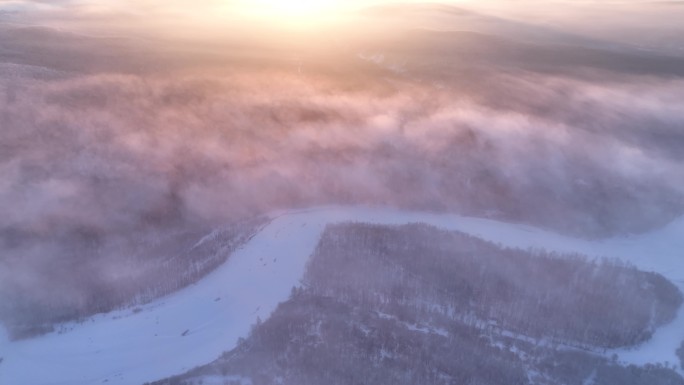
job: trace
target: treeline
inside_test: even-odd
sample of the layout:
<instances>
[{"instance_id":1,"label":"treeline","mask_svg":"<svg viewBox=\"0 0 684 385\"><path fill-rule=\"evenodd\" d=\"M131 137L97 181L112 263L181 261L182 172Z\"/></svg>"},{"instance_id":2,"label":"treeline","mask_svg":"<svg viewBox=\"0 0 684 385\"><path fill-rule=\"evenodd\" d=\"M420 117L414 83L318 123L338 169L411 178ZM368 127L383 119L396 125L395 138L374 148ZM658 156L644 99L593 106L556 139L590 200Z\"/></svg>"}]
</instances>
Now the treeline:
<instances>
[{"instance_id":1,"label":"treeline","mask_svg":"<svg viewBox=\"0 0 684 385\"><path fill-rule=\"evenodd\" d=\"M122 257L122 264L128 263L136 266L137 274L121 276L112 281L96 281L97 277L79 273L77 265L73 272L74 287L88 287L90 291L88 297L76 296L62 302L53 300L39 301L35 298L17 293L0 303L0 321L5 325L12 339L21 339L53 331L59 323L80 320L91 315L144 304L156 298L173 292L197 281L223 263L240 246L253 236L266 223L267 218L260 217L228 225L205 236L195 231L180 232L163 238L150 240L141 244L127 259Z\"/></svg>"},{"instance_id":2,"label":"treeline","mask_svg":"<svg viewBox=\"0 0 684 385\"><path fill-rule=\"evenodd\" d=\"M508 250L459 233L449 233L422 225L392 227L361 224L341 224L327 228L310 261L302 288L293 289L291 298L280 306L266 322L258 321L249 336L215 362L180 376L161 381L157 385L198 385L206 378L240 376L251 380L252 384L317 385L383 384L580 385L588 383L607 385L684 385L684 380L673 370L660 366L623 366L595 351L609 345L622 345L641 340L658 324L671 318L682 297L665 279L616 262L597 263L578 256L564 256ZM633 321L616 322L618 317L640 316L648 312L651 325ZM558 312L578 323L564 322L555 325L543 317L559 318L546 312ZM603 311L593 301L602 301ZM635 308L627 311L631 300Z\"/></svg>"},{"instance_id":3,"label":"treeline","mask_svg":"<svg viewBox=\"0 0 684 385\"><path fill-rule=\"evenodd\" d=\"M684 381L675 371L659 366L623 366L602 356L579 350L560 349L510 337L492 335L483 329L455 321L446 333L427 324L413 325L399 321L396 314L379 313L371 308L321 295L309 288L295 291L289 301L281 305L269 319L255 326L252 335L212 364L193 370L187 374L155 383L155 385L199 385L204 376L230 377L237 375L250 379L253 385L351 385L362 384L385 385L413 385L417 384L448 385L472 384L483 385L581 385L588 383L607 385L684 385Z\"/></svg>"},{"instance_id":4,"label":"treeline","mask_svg":"<svg viewBox=\"0 0 684 385\"><path fill-rule=\"evenodd\" d=\"M238 373L252 379L254 385L275 383L305 385L369 384L378 385L421 384L478 384L521 385L527 383L524 368L513 354L487 344L477 328L456 322L446 338L438 334L410 330L401 322L366 307L362 307L317 294L313 290L307 289L295 293L291 300L281 306L274 316L255 328L251 336L234 351L225 355L213 368L220 376ZM184 382L170 381L170 385Z\"/></svg>"},{"instance_id":5,"label":"treeline","mask_svg":"<svg viewBox=\"0 0 684 385\"><path fill-rule=\"evenodd\" d=\"M406 308L408 313L402 319L412 322L416 316L458 318L465 322L480 323L536 338L546 337L563 344L611 348L634 345L647 340L657 327L672 320L682 301L682 295L674 285L658 274L642 272L617 260L590 261L579 255L560 255L539 251L534 252L503 248L462 233L448 232L422 225L411 225L394 228L363 224L342 224L327 228L308 267L307 283L317 291L360 301L376 301L382 311ZM408 310L414 307L419 308L419 314Z\"/></svg>"}]
</instances>

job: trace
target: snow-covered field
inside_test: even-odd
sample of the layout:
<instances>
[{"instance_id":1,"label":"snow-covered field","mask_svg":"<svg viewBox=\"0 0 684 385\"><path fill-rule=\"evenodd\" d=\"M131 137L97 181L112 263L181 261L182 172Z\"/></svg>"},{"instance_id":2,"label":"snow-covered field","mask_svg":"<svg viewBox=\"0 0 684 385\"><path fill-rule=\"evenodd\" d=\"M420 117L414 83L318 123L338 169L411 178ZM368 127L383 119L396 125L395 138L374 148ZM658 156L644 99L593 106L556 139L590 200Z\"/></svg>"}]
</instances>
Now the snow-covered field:
<instances>
[{"instance_id":1,"label":"snow-covered field","mask_svg":"<svg viewBox=\"0 0 684 385\"><path fill-rule=\"evenodd\" d=\"M239 337L245 337L258 317L266 319L281 301L285 301L304 273L306 263L327 224L348 221L387 224L425 223L449 230L459 230L509 247L535 248L621 258L644 270L660 272L684 289L684 218L674 222L662 229L638 236L592 241L568 237L533 227L492 220L451 215L354 206L350 207L329 207L277 213L269 224L249 242L231 256L227 262L196 284L146 305L139 312L119 311L95 316L82 323L63 325L61 333L53 333L25 341L9 342L0 327L0 384L63 385L96 384L102 383L138 385L184 372L196 366L211 362L223 352L234 347ZM622 361L639 364L663 362L676 363L675 349L684 338L684 310L680 310L678 318L658 331L652 340L632 351L616 351Z\"/></svg>"}]
</instances>

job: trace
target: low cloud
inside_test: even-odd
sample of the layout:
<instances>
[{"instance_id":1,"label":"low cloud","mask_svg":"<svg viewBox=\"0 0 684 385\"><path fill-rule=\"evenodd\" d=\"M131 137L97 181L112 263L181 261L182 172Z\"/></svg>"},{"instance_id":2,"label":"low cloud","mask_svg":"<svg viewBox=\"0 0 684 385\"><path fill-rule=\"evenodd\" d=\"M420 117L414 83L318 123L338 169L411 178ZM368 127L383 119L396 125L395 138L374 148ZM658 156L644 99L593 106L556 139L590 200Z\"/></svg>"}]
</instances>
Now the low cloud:
<instances>
[{"instance_id":1,"label":"low cloud","mask_svg":"<svg viewBox=\"0 0 684 385\"><path fill-rule=\"evenodd\" d=\"M178 43L145 50L139 41L55 37L56 31L39 29L22 32L32 48L20 53L12 39L1 40L0 118L0 316L50 305L78 308L126 276L150 273L144 269L167 256L139 253L141 243L160 242L181 232L203 233L223 224L280 209L329 204L368 204L453 212L523 222L579 236L601 237L646 231L662 225L684 212L683 113L677 106L684 96L684 80L670 73L642 75L603 68L593 71L534 71L501 63L443 73L417 58L399 72L361 60L353 49L344 46L333 53L265 51L250 48L211 55ZM56 60L49 46L69 49ZM6 306L23 302L25 309Z\"/></svg>"}]
</instances>

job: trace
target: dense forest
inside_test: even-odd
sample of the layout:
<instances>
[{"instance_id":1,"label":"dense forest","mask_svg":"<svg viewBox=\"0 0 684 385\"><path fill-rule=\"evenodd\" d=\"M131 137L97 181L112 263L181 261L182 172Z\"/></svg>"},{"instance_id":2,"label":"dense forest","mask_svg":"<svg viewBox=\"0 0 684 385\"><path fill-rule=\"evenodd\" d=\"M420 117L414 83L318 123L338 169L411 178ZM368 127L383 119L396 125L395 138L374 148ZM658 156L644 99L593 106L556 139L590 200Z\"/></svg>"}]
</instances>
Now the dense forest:
<instances>
[{"instance_id":1,"label":"dense forest","mask_svg":"<svg viewBox=\"0 0 684 385\"><path fill-rule=\"evenodd\" d=\"M159 238L142 240L133 247L122 248L122 265L135 267L136 274L122 274L110 280L97 274L77 274L69 281L71 292L83 291L87 288L87 296L80 295L69 298L61 298L49 292L40 297L31 296L31 292L18 290L0 291L0 321L7 329L12 338L21 339L69 326L57 324L69 321L76 321L91 315L129 307L136 311L135 307L184 287L200 279L226 261L230 254L247 241L266 223L266 217L258 217L225 226L208 234L186 229L176 231ZM92 258L81 265L53 266L55 276L75 271L85 271L89 269L88 263L98 263L99 245L95 242L86 247Z\"/></svg>"},{"instance_id":2,"label":"dense forest","mask_svg":"<svg viewBox=\"0 0 684 385\"><path fill-rule=\"evenodd\" d=\"M328 226L310 262L301 288L293 288L291 298L280 306L266 322L258 321L249 336L215 362L180 376L156 383L165 385L213 383L238 384L490 384L581 385L589 383L608 385L682 385L684 381L673 369L661 366L638 367L621 363L609 349L635 345L648 339L656 328L672 319L683 300L676 286L657 274L643 272L619 262L609 260L593 261L578 255L557 255L544 252L507 249L461 233L449 232L418 224L396 227L353 223Z\"/></svg>"}]
</instances>

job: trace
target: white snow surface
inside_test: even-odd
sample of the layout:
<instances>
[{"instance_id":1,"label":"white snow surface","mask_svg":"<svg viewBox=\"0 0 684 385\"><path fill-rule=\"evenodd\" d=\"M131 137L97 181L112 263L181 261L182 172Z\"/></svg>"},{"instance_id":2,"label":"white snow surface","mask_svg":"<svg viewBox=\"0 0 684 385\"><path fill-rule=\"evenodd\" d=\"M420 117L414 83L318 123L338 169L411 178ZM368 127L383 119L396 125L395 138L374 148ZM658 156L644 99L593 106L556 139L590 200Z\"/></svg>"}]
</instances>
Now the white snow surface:
<instances>
[{"instance_id":1,"label":"white snow surface","mask_svg":"<svg viewBox=\"0 0 684 385\"><path fill-rule=\"evenodd\" d=\"M300 284L308 259L314 250L325 226L329 224L350 221L396 225L421 222L448 230L458 230L508 247L544 249L561 252L578 252L592 256L621 258L644 270L659 272L684 289L684 217L663 228L643 235L594 241L565 236L530 226L472 217L357 206L335 206L277 213L266 227L230 257L228 261L197 283L142 307L142 311L123 310L94 316L81 323L66 324L57 328L65 330L26 340L10 342L0 326L0 384L15 385L35 385L124 384L137 385L179 374L199 365L207 364L235 346L239 337L246 337L257 318L266 319L278 305L289 297L292 287ZM678 363L674 350L684 338L684 309L681 309L676 320L658 330L651 340L632 350L616 350L621 361L641 365L647 363Z\"/></svg>"}]
</instances>

